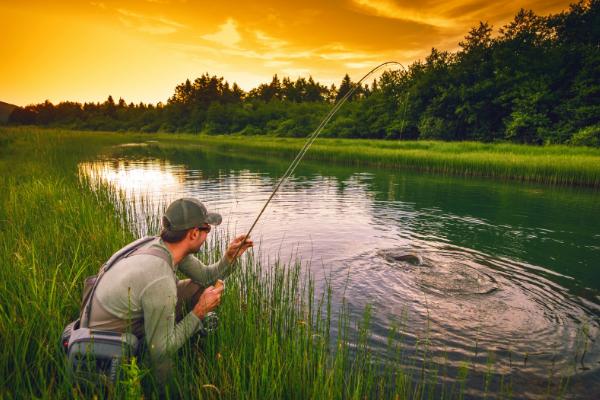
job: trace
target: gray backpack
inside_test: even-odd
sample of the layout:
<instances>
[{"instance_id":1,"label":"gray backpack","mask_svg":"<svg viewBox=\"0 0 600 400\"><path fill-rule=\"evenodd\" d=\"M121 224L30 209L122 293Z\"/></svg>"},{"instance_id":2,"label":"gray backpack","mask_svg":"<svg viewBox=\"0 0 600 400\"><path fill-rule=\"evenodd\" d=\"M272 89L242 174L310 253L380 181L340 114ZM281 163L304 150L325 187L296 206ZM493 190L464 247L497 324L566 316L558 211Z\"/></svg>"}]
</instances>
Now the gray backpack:
<instances>
[{"instance_id":1,"label":"gray backpack","mask_svg":"<svg viewBox=\"0 0 600 400\"><path fill-rule=\"evenodd\" d=\"M137 240L129 244L118 251L103 265L97 275L85 278L80 317L66 326L62 333L61 344L65 351L72 371L80 378L97 378L100 374L115 383L120 363L132 356L137 355L139 348L139 339L133 334L128 332L122 333L89 328L89 320L91 313L92 299L99 282L104 275L117 261L130 256L140 254L150 254L169 262L168 257L163 251L155 248L144 248L143 246L156 238L149 236Z\"/></svg>"}]
</instances>

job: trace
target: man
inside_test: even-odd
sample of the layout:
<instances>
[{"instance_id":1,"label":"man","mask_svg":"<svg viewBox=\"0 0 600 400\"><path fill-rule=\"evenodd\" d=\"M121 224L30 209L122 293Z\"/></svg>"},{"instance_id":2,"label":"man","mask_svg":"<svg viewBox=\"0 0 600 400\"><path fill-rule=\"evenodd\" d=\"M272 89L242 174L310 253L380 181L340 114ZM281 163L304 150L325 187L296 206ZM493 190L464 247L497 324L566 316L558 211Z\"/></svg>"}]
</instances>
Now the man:
<instances>
[{"instance_id":1,"label":"man","mask_svg":"<svg viewBox=\"0 0 600 400\"><path fill-rule=\"evenodd\" d=\"M138 254L133 254L116 262L101 279L91 301L90 328L120 332L130 331L138 337L144 337L158 376L162 381L167 377L170 369L170 357L187 340L201 329L204 317L219 305L223 287L216 288L212 285L232 272L236 258L254 244L242 235L235 238L228 246L224 256L219 262L206 266L192 254L197 253L205 241L212 226L219 225L223 219L216 213L209 213L201 202L192 198L182 198L171 203L162 219L163 228L160 236L142 247L150 249ZM178 270L191 279L178 280L176 274ZM191 306L192 311L183 316L185 305Z\"/></svg>"}]
</instances>

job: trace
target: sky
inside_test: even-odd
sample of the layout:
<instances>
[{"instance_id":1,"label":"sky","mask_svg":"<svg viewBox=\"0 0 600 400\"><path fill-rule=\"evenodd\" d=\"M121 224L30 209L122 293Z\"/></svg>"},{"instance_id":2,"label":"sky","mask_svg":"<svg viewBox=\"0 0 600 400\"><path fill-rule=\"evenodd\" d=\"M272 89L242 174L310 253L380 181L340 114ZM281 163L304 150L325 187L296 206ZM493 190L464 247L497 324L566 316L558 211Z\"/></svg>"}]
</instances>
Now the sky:
<instances>
[{"instance_id":1,"label":"sky","mask_svg":"<svg viewBox=\"0 0 600 400\"><path fill-rule=\"evenodd\" d=\"M231 83L236 82L246 90L270 81L274 74L295 78L311 76L321 83L338 85L346 72L355 81L379 63L392 60L408 65L430 53L431 48L454 51L469 29L484 20L493 25L494 30L511 21L520 8L531 9L539 16L566 10L570 2L555 0L450 0L446 1L426 0L416 1L396 0L306 0L295 2L258 0L248 1L139 0L103 1L66 0L40 1L0 1L0 100L21 106L45 101L103 101L110 95L127 101L151 103L166 102L177 84L207 73L223 77Z\"/></svg>"}]
</instances>

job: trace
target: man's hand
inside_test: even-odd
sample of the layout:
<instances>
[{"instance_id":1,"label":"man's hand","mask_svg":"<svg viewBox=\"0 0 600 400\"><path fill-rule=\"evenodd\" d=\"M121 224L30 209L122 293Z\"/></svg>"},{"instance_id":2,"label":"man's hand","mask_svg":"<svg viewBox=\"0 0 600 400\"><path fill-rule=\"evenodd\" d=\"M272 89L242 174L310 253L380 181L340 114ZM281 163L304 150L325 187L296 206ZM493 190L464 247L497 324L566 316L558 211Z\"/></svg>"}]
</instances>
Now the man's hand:
<instances>
[{"instance_id":1,"label":"man's hand","mask_svg":"<svg viewBox=\"0 0 600 400\"><path fill-rule=\"evenodd\" d=\"M243 254L248 248L253 247L253 241L246 238L246 235L240 235L233 240L229 245L225 253L228 261L231 263L234 261L234 256L237 258Z\"/></svg>"},{"instance_id":2,"label":"man's hand","mask_svg":"<svg viewBox=\"0 0 600 400\"><path fill-rule=\"evenodd\" d=\"M204 290L197 303L194 307L193 312L199 319L203 319L207 313L215 309L220 303L221 295L224 289L223 285L216 289L214 286L210 286Z\"/></svg>"}]
</instances>

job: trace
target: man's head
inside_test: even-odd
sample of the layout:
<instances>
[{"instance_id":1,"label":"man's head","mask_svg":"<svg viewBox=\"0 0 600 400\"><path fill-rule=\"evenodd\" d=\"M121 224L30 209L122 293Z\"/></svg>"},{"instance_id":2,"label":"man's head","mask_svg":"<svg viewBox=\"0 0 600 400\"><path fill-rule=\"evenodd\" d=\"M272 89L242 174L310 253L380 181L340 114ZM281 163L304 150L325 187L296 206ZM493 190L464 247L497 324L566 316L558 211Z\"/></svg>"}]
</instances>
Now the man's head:
<instances>
[{"instance_id":1,"label":"man's head","mask_svg":"<svg viewBox=\"0 0 600 400\"><path fill-rule=\"evenodd\" d=\"M163 228L160 235L163 241L170 243L181 243L186 244L189 248L189 252L197 252L206 239L208 233L211 229L211 225L218 225L222 222L222 218L219 214L208 212L206 208L199 200L192 198L181 198L171 203L167 209L162 219Z\"/></svg>"}]
</instances>

